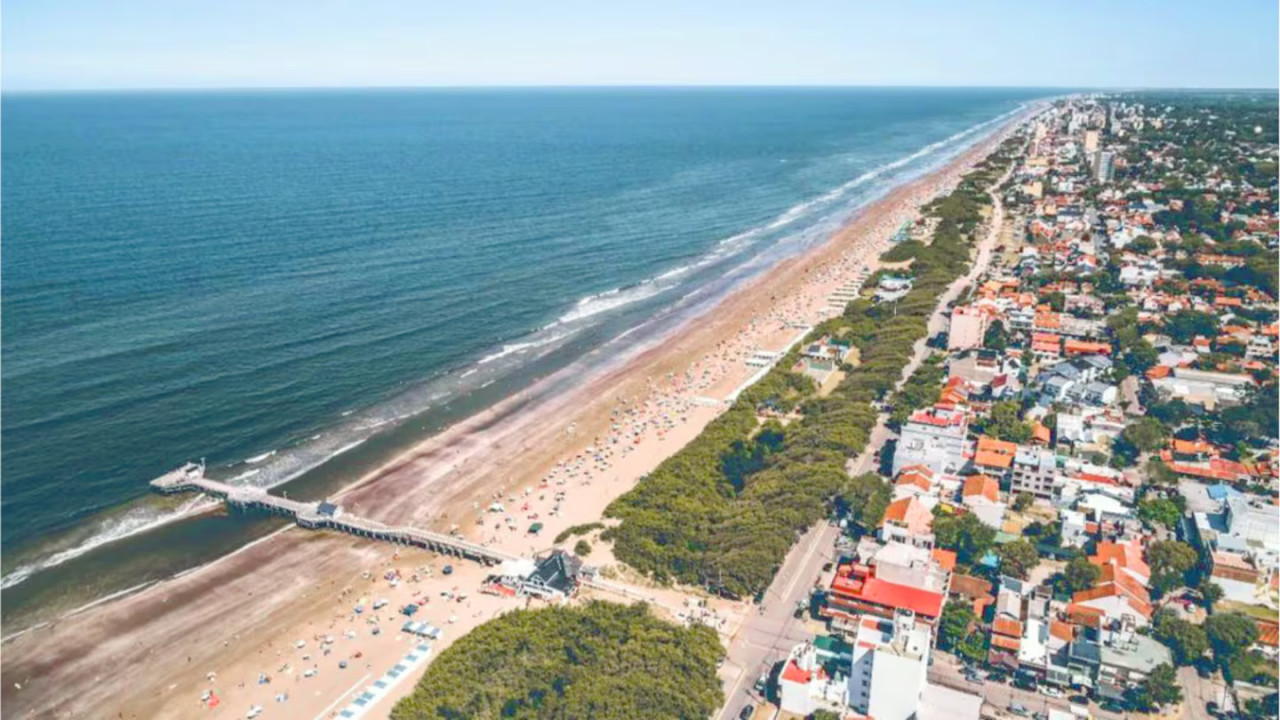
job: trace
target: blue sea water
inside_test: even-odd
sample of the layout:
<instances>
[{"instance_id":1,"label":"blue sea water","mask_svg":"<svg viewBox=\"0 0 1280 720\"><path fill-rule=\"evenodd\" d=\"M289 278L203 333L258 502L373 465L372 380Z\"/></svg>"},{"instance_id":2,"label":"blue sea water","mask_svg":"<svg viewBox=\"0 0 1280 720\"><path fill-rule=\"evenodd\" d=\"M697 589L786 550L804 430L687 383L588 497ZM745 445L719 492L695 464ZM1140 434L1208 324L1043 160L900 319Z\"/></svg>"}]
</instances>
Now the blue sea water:
<instances>
[{"instance_id":1,"label":"blue sea water","mask_svg":"<svg viewBox=\"0 0 1280 720\"><path fill-rule=\"evenodd\" d=\"M74 563L121 567L123 546L136 556L144 533L177 510L148 498L147 481L187 459L206 457L215 476L270 486L328 468L330 486L350 471L330 459L431 410L471 411L717 283L824 237L867 199L955 154L994 126L991 121L1046 92L966 89L541 89L523 90L315 91L28 95L3 96L2 492L5 603L46 602L70 584ZM97 594L182 568L243 541L249 521L207 517L199 528L166 531L188 543L181 559L119 571Z\"/></svg>"}]
</instances>

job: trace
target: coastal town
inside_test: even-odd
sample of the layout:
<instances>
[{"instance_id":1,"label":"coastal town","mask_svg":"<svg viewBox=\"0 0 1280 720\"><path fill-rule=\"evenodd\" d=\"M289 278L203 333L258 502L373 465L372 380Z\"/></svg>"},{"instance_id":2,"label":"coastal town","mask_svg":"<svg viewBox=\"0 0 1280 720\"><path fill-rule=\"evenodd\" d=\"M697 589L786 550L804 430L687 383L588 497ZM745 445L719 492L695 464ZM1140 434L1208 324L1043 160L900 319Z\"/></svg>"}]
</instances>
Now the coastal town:
<instances>
[{"instance_id":1,"label":"coastal town","mask_svg":"<svg viewBox=\"0 0 1280 720\"><path fill-rule=\"evenodd\" d=\"M948 329L930 338L928 358L882 405L896 436L877 457L879 474L868 477L877 506L840 517L841 533L803 612L812 631L756 682L756 693L781 717L847 718L1076 717L1275 717L1280 598L1280 477L1276 463L1276 140L1274 119L1242 100L1124 96L1061 101L1030 124L1029 149L1000 191L1009 216L992 262L961 300L947 305ZM910 254L898 247L886 259Z\"/></svg>"},{"instance_id":2,"label":"coastal town","mask_svg":"<svg viewBox=\"0 0 1280 720\"><path fill-rule=\"evenodd\" d=\"M1277 441L1277 109L1273 97L1143 93L1068 97L1029 105L958 159L873 208L825 251L789 267L786 287L756 286L756 301L674 364L597 398L597 416L517 433L528 451L540 431L552 438L536 461L511 452L500 478L485 462L501 444L463 443L448 465L411 459L331 499L303 502L210 482L194 464L152 483L163 492L197 491L223 497L235 512L276 512L298 522L242 551L244 563L271 556L279 592L197 573L110 606L123 617L171 613L169 598L208 591L205 616L259 602L262 617L228 620L223 629L156 624L136 646L147 657L180 638L163 678L121 712L124 717L499 717L555 706L563 717L591 716L611 702L645 707L642 717L869 719L1276 717L1280 632L1280 445ZM416 492L470 472L481 478L416 504L377 486ZM7 684L5 700L24 701L41 676ZM87 629L72 619L59 652L72 653ZM305 567L308 547L332 548L331 566ZM562 688L553 700L538 691L557 672Z\"/></svg>"}]
</instances>

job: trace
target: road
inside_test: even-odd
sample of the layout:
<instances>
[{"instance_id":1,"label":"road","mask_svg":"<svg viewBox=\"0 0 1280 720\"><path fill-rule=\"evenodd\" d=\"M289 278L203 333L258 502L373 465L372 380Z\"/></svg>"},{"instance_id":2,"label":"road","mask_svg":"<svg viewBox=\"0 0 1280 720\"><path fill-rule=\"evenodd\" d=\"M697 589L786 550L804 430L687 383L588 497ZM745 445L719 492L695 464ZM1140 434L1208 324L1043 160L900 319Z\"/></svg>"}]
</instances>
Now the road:
<instances>
[{"instance_id":1,"label":"road","mask_svg":"<svg viewBox=\"0 0 1280 720\"><path fill-rule=\"evenodd\" d=\"M1178 681L1184 696L1182 717L1188 720L1211 720L1212 716L1208 712L1206 708L1207 703L1211 701L1218 702L1221 707L1224 702L1225 686L1216 672L1212 678L1201 678L1194 668L1189 666L1185 666L1178 669Z\"/></svg>"},{"instance_id":2,"label":"road","mask_svg":"<svg viewBox=\"0 0 1280 720\"><path fill-rule=\"evenodd\" d=\"M960 662L952 655L936 650L932 653L933 663L929 670L929 682L952 687L968 692L980 694L986 703L996 710L1004 711L1015 701L1031 711L1047 713L1050 708L1068 711L1070 704L1066 697L1051 698L1038 692L1020 689L1006 683L990 682L975 683L964 679ZM1101 720L1124 720L1128 715L1102 711L1095 702L1090 707L1092 717Z\"/></svg>"},{"instance_id":3,"label":"road","mask_svg":"<svg viewBox=\"0 0 1280 720\"><path fill-rule=\"evenodd\" d=\"M807 597L825 562L832 560L838 529L825 521L812 529L793 547L767 591L761 612L746 619L729 645L726 662L740 670L736 680L726 693L726 702L716 717L720 720L733 720L742 707L752 701L752 686L760 674L785 657L791 648L809 637L801 622L793 617L796 601ZM1004 219L1003 204L997 193L992 192L993 208L986 235L980 241L976 258L967 274L953 282L941 296L929 321L927 336L918 341L898 383L899 388L928 355L927 339L946 328L946 306L986 271L999 238ZM892 434L886 424L889 415L881 414L871 432L867 447L847 464L848 471L855 476L870 469L870 463ZM996 187L1008 177L1007 173L991 187Z\"/></svg>"},{"instance_id":4,"label":"road","mask_svg":"<svg viewBox=\"0 0 1280 720\"><path fill-rule=\"evenodd\" d=\"M726 693L727 702L716 717L725 720L736 718L741 707L753 701L752 687L761 673L770 669L774 663L785 658L791 648L809 637L801 621L793 617L797 601L807 599L824 563L831 561L838 530L834 525L824 522L815 526L792 548L765 596L760 613L748 616L730 642L727 652L727 662L740 670L738 678Z\"/></svg>"}]
</instances>

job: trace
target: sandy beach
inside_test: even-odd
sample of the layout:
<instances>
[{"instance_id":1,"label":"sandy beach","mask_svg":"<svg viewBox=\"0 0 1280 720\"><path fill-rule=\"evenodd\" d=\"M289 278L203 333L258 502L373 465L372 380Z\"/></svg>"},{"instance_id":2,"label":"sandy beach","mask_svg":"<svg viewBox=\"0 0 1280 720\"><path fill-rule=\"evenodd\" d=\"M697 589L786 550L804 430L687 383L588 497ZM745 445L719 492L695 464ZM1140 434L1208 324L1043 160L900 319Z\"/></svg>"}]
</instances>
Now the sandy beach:
<instances>
[{"instance_id":1,"label":"sandy beach","mask_svg":"<svg viewBox=\"0 0 1280 720\"><path fill-rule=\"evenodd\" d=\"M9 640L3 647L3 705L11 717L242 717L251 706L263 706L262 717L332 717L421 642L402 632L398 609L408 602L423 603L416 617L444 629L431 656L478 624L526 602L479 593L487 567L343 536L291 528L268 537L211 564ZM526 391L444 431L355 483L335 498L346 511L385 522L452 531L516 555L547 551L556 535L569 526L599 520L605 507L693 437L726 407L724 400L759 370L746 362L754 353L781 351L812 325L835 313L829 297L875 263L899 225L916 217L919 206L948 189L1019 121L1021 115L938 171L900 187L862 210L825 244L771 269L659 343L634 349L592 374L574 364ZM383 693L366 717L382 717L421 675L425 663ZM708 603L723 633L730 635L741 606L718 600ZM676 591L637 588L677 612L685 597ZM589 564L609 568L615 561L593 534ZM533 522L544 524L540 535L527 532ZM487 511L494 501L504 504L503 512Z\"/></svg>"}]
</instances>

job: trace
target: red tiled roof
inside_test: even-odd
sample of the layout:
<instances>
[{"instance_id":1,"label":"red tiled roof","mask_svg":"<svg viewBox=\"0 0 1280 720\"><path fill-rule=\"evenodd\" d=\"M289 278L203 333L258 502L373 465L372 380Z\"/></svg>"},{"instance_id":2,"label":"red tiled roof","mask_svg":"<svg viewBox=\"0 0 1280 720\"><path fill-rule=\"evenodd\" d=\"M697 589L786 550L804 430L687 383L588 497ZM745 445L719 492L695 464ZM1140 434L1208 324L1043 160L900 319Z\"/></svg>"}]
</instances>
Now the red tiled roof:
<instances>
[{"instance_id":1,"label":"red tiled roof","mask_svg":"<svg viewBox=\"0 0 1280 720\"><path fill-rule=\"evenodd\" d=\"M1273 647L1280 646L1280 624L1272 622L1258 620L1256 623L1258 631L1258 635L1257 644Z\"/></svg>"},{"instance_id":2,"label":"red tiled roof","mask_svg":"<svg viewBox=\"0 0 1280 720\"><path fill-rule=\"evenodd\" d=\"M781 675L781 679L789 682L802 683L806 684L810 681L812 674L808 671L801 669L795 661L791 660L786 665Z\"/></svg>"},{"instance_id":3,"label":"red tiled roof","mask_svg":"<svg viewBox=\"0 0 1280 720\"><path fill-rule=\"evenodd\" d=\"M1064 350L1068 355L1077 354L1100 354L1109 355L1111 351L1111 346L1107 343L1082 341L1073 339L1066 339L1064 346Z\"/></svg>"},{"instance_id":4,"label":"red tiled roof","mask_svg":"<svg viewBox=\"0 0 1280 720\"><path fill-rule=\"evenodd\" d=\"M1012 637L1021 637L1023 632L1022 623L1016 619L1005 617L997 617L992 624L992 632L1000 635L1004 635Z\"/></svg>"},{"instance_id":5,"label":"red tiled roof","mask_svg":"<svg viewBox=\"0 0 1280 720\"><path fill-rule=\"evenodd\" d=\"M864 582L860 596L864 602L900 609L909 609L918 614L934 617L939 617L945 599L943 595L920 588L890 583L871 576Z\"/></svg>"},{"instance_id":6,"label":"red tiled roof","mask_svg":"<svg viewBox=\"0 0 1280 720\"><path fill-rule=\"evenodd\" d=\"M949 572L954 571L957 561L957 553L953 551L939 548L932 549L932 557L937 562L940 567Z\"/></svg>"},{"instance_id":7,"label":"red tiled roof","mask_svg":"<svg viewBox=\"0 0 1280 720\"><path fill-rule=\"evenodd\" d=\"M1012 651L1018 651L1020 648L1020 637L1008 637L1000 635L993 635L991 638L991 643L993 646Z\"/></svg>"},{"instance_id":8,"label":"red tiled roof","mask_svg":"<svg viewBox=\"0 0 1280 720\"><path fill-rule=\"evenodd\" d=\"M976 454L974 460L975 464L984 467L994 467L1002 469L1007 469L1011 467L1013 456L998 453L990 451L979 450Z\"/></svg>"},{"instance_id":9,"label":"red tiled roof","mask_svg":"<svg viewBox=\"0 0 1280 720\"><path fill-rule=\"evenodd\" d=\"M991 582L980 578L962 574L956 574L951 577L950 592L953 594L975 599L985 597L990 597L993 586Z\"/></svg>"},{"instance_id":10,"label":"red tiled roof","mask_svg":"<svg viewBox=\"0 0 1280 720\"><path fill-rule=\"evenodd\" d=\"M1090 562L1102 568L1112 564L1130 571L1145 579L1150 579L1151 571L1143 559L1143 548L1136 538L1124 543L1118 543L1106 541L1098 543L1095 554L1089 557Z\"/></svg>"},{"instance_id":11,"label":"red tiled roof","mask_svg":"<svg viewBox=\"0 0 1280 720\"><path fill-rule=\"evenodd\" d=\"M995 479L985 475L974 475L965 479L963 490L963 497L968 498L974 496L980 496L984 497L993 503L999 502L999 484Z\"/></svg>"}]
</instances>

